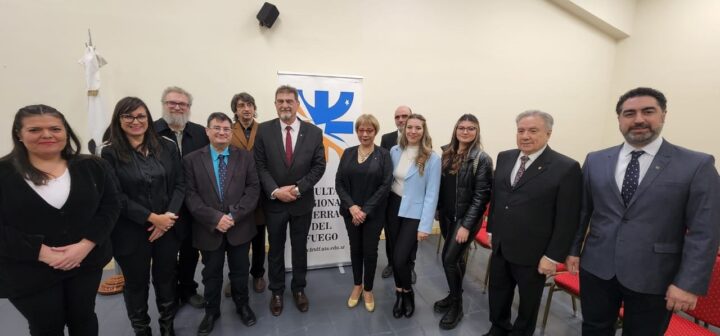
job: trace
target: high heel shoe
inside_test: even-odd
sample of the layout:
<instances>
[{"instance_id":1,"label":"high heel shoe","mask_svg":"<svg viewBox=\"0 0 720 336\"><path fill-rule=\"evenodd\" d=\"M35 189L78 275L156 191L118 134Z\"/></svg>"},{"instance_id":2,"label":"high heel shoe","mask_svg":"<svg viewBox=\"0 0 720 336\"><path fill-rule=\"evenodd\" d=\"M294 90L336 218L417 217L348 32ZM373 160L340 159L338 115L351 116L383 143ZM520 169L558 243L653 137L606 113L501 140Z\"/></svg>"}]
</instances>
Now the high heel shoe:
<instances>
[{"instance_id":1,"label":"high heel shoe","mask_svg":"<svg viewBox=\"0 0 720 336\"><path fill-rule=\"evenodd\" d=\"M396 299L395 303L393 307L393 316L396 318L401 318L405 313L403 301L404 296L402 291L396 291Z\"/></svg>"},{"instance_id":2,"label":"high heel shoe","mask_svg":"<svg viewBox=\"0 0 720 336\"><path fill-rule=\"evenodd\" d=\"M363 294L367 295L363 297L364 304L366 309L368 312L372 312L375 310L375 306L374 297L372 293L373 292L366 292ZM370 296L371 300L366 299Z\"/></svg>"},{"instance_id":3,"label":"high heel shoe","mask_svg":"<svg viewBox=\"0 0 720 336\"><path fill-rule=\"evenodd\" d=\"M361 289L359 296L356 299L352 298L352 292L351 295L348 299L347 304L348 308L352 308L356 307L363 293Z\"/></svg>"}]
</instances>

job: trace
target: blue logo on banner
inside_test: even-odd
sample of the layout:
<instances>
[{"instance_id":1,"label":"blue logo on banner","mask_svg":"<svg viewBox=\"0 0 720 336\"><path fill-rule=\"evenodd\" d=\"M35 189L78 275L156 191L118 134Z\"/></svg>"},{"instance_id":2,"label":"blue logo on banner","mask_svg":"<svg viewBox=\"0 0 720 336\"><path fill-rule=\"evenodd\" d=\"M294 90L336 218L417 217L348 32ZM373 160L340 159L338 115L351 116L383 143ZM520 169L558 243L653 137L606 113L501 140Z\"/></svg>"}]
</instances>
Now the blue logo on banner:
<instances>
[{"instance_id":1,"label":"blue logo on banner","mask_svg":"<svg viewBox=\"0 0 720 336\"><path fill-rule=\"evenodd\" d=\"M300 98L307 109L314 123L317 125L325 124L325 133L330 136L340 141L345 142L336 134L353 134L353 121L335 121L349 111L355 97L353 92L340 92L340 96L338 100L334 105L330 106L328 91L314 91L315 95L314 100L316 106L311 106L305 98L303 90L298 90Z\"/></svg>"}]
</instances>

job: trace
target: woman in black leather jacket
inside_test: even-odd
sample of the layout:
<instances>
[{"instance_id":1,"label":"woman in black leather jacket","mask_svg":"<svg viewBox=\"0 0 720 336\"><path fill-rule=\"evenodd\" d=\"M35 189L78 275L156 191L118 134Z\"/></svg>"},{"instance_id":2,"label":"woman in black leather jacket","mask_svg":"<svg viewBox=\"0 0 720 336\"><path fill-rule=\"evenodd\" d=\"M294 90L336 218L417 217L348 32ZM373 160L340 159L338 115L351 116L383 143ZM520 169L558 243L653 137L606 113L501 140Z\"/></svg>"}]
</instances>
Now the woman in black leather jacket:
<instances>
[{"instance_id":1,"label":"woman in black leather jacket","mask_svg":"<svg viewBox=\"0 0 720 336\"><path fill-rule=\"evenodd\" d=\"M465 271L465 261L463 257L480 226L481 218L490 200L493 168L492 159L482 149L478 119L473 114L464 114L456 123L450 144L443 147L442 162L442 172L438 210L441 232L445 240L442 253L443 265L450 291L449 296L434 303L434 311L444 313L439 325L443 329L453 329L463 317L462 300L462 281Z\"/></svg>"}]
</instances>

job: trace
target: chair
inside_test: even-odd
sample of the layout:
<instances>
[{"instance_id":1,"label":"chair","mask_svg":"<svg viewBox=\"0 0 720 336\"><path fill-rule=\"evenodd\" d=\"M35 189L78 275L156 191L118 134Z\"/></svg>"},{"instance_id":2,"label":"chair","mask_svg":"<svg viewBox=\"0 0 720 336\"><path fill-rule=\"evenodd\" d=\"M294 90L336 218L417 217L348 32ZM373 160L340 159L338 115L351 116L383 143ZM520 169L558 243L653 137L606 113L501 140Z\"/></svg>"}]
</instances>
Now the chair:
<instances>
[{"instance_id":1,"label":"chair","mask_svg":"<svg viewBox=\"0 0 720 336\"><path fill-rule=\"evenodd\" d=\"M563 291L569 294L571 297L573 312L573 316L577 316L577 309L576 298L579 298L580 290L579 277L576 273L575 275L567 272L556 274L554 280L549 290L542 322L542 329L546 328L551 303L554 292L559 291Z\"/></svg>"},{"instance_id":2,"label":"chair","mask_svg":"<svg viewBox=\"0 0 720 336\"><path fill-rule=\"evenodd\" d=\"M695 322L703 322L706 328L709 325L720 326L720 257L716 257L715 265L712 274L708 291L705 296L699 297L695 309L686 313L695 320ZM715 334L697 324L690 321L677 314L673 314L668 328L665 334L667 336L678 336L715 335Z\"/></svg>"},{"instance_id":3,"label":"chair","mask_svg":"<svg viewBox=\"0 0 720 336\"><path fill-rule=\"evenodd\" d=\"M486 230L487 220L485 219L480 229L475 237L475 242L484 248L491 250L490 241ZM482 294L486 294L489 281L489 273L490 267L491 253L488 257L486 269L484 278L483 283L483 289ZM483 217L486 218L486 216Z\"/></svg>"},{"instance_id":4,"label":"chair","mask_svg":"<svg viewBox=\"0 0 720 336\"><path fill-rule=\"evenodd\" d=\"M677 314L672 314L671 320L667 330L666 329L665 336L706 336L704 335L712 336L716 335L716 334L707 329L706 329L699 325L688 320Z\"/></svg>"}]
</instances>

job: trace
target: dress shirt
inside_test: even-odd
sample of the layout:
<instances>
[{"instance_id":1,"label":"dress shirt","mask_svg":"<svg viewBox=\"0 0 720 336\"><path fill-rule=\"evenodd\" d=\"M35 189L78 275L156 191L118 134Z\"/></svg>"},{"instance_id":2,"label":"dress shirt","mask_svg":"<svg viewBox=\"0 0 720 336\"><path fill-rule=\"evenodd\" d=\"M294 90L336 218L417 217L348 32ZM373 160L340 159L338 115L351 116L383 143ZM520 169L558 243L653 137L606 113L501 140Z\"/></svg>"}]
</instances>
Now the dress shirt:
<instances>
[{"instance_id":1,"label":"dress shirt","mask_svg":"<svg viewBox=\"0 0 720 336\"><path fill-rule=\"evenodd\" d=\"M217 190L219 198L221 195L221 191L223 190L223 186L220 184L219 167L219 154L225 155L225 160L226 166L229 165L229 146L224 149L220 154L212 145L209 145L213 166L214 171L216 179L216 183L218 188Z\"/></svg>"},{"instance_id":2,"label":"dress shirt","mask_svg":"<svg viewBox=\"0 0 720 336\"><path fill-rule=\"evenodd\" d=\"M527 170L530 166L544 151L547 147L547 145L543 147L538 151L534 153L527 155L525 154L521 151L511 172L511 174L510 181L514 181L518 171L521 164L521 160L520 159L521 157L526 155L529 159L528 160L525 164L525 169Z\"/></svg>"},{"instance_id":3,"label":"dress shirt","mask_svg":"<svg viewBox=\"0 0 720 336\"><path fill-rule=\"evenodd\" d=\"M660 136L646 146L641 148L636 148L626 142L623 145L618 156L615 174L615 178L618 189L621 190L626 170L631 158L631 152L641 150L645 152L644 154L639 156L638 160L639 166L639 171L638 186L640 185L653 160L662 144L663 140Z\"/></svg>"},{"instance_id":4,"label":"dress shirt","mask_svg":"<svg viewBox=\"0 0 720 336\"><path fill-rule=\"evenodd\" d=\"M283 121L281 119L280 125L281 133L283 141L283 149L284 147L284 140L286 136L286 126L290 126L292 129L290 132L291 136L293 152L295 151L295 149L299 132L299 129L301 124L300 120L296 117L294 122L293 123L288 125Z\"/></svg>"}]
</instances>

